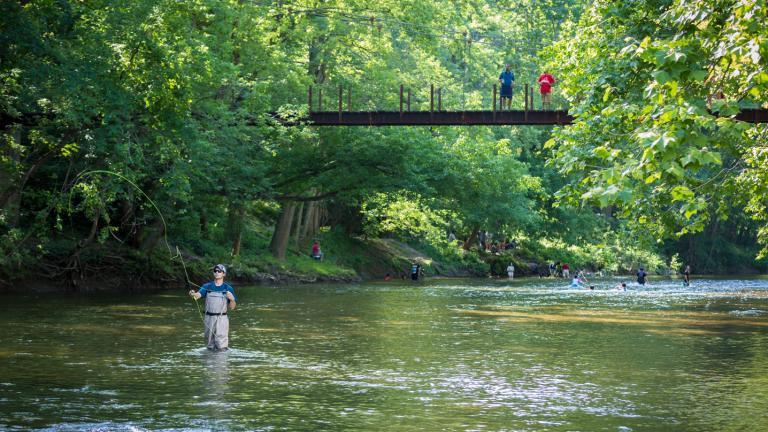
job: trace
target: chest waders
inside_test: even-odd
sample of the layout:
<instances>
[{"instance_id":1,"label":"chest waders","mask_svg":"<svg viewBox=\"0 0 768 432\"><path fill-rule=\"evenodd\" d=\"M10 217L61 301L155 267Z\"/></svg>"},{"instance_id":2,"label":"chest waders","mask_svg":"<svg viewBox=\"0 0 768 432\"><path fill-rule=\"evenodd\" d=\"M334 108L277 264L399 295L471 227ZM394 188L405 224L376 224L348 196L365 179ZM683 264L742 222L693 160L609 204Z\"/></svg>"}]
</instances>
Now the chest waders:
<instances>
[{"instance_id":1,"label":"chest waders","mask_svg":"<svg viewBox=\"0 0 768 432\"><path fill-rule=\"evenodd\" d=\"M229 323L227 313L227 299L225 293L215 292L207 292L205 299L205 340L208 349L215 350L223 350L228 348L228 337Z\"/></svg>"}]
</instances>

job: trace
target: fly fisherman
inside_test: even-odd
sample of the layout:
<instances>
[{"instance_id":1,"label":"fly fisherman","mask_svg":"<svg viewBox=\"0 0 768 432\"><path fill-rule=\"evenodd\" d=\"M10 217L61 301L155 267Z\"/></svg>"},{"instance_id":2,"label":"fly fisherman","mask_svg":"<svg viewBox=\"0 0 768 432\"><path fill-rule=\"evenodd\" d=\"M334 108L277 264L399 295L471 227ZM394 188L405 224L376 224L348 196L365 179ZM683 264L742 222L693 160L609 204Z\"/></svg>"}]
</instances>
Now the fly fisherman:
<instances>
[{"instance_id":1,"label":"fly fisherman","mask_svg":"<svg viewBox=\"0 0 768 432\"><path fill-rule=\"evenodd\" d=\"M229 322L227 314L227 304L230 310L234 310L236 306L236 301L233 288L224 282L224 277L226 274L226 267L222 264L218 264L213 267L214 280L203 285L197 292L190 290L189 293L196 301L202 297L206 298L205 307L205 316L204 320L205 330L204 334L208 350L217 350L224 351L228 349L228 340Z\"/></svg>"}]
</instances>

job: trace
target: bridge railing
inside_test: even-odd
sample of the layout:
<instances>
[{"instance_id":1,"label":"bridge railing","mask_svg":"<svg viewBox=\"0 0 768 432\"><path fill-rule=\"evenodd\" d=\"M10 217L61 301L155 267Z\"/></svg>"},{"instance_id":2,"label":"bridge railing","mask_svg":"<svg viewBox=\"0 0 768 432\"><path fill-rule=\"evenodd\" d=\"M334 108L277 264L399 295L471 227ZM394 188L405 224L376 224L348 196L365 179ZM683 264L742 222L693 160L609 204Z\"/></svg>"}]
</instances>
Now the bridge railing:
<instances>
[{"instance_id":1,"label":"bridge railing","mask_svg":"<svg viewBox=\"0 0 768 432\"><path fill-rule=\"evenodd\" d=\"M381 97L372 97L368 95L357 95L351 86L333 85L328 84L309 86L307 93L307 104L309 112L357 112L398 111L402 112L423 111L435 112L448 111L474 111L478 110L493 111L519 110L530 111L543 109L541 95L538 90L538 85L525 83L519 85L513 90L511 108L501 105L500 85L495 84L484 91L459 92L434 84L414 90L410 87L401 84L394 92ZM548 110L564 109L564 100L554 96Z\"/></svg>"}]
</instances>

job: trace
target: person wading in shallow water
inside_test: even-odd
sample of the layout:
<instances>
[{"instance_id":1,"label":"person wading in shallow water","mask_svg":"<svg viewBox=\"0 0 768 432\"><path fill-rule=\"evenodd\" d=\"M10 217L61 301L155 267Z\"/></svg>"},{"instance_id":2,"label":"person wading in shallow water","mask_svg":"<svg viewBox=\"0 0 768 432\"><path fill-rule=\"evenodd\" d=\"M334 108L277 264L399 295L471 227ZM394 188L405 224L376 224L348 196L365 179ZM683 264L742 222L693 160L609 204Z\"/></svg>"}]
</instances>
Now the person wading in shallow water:
<instances>
[{"instance_id":1,"label":"person wading in shallow water","mask_svg":"<svg viewBox=\"0 0 768 432\"><path fill-rule=\"evenodd\" d=\"M236 306L236 298L234 294L234 289L228 284L223 281L226 274L226 267L222 264L218 264L213 267L214 276L214 280L205 284L196 292L193 289L189 291L190 296L197 300L203 297L206 299L204 324L205 328L204 335L208 350L224 351L228 349L228 340L229 322L227 314L227 305L230 310L234 310Z\"/></svg>"},{"instance_id":2,"label":"person wading in shallow water","mask_svg":"<svg viewBox=\"0 0 768 432\"><path fill-rule=\"evenodd\" d=\"M647 274L642 266L641 266L637 272L637 280L638 284L643 286L646 284L646 280Z\"/></svg>"},{"instance_id":3,"label":"person wading in shallow water","mask_svg":"<svg viewBox=\"0 0 768 432\"><path fill-rule=\"evenodd\" d=\"M411 273L411 279L414 281L418 281L420 276L421 276L421 267L418 263L414 262L413 262L411 266L410 275Z\"/></svg>"}]
</instances>

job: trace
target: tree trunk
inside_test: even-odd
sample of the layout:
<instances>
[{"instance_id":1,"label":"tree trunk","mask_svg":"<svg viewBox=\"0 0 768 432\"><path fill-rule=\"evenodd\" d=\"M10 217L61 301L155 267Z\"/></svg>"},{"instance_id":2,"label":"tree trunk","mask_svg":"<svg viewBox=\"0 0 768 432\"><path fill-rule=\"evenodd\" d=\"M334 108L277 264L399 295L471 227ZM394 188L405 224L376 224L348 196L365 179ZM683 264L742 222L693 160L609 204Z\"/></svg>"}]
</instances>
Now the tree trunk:
<instances>
[{"instance_id":1,"label":"tree trunk","mask_svg":"<svg viewBox=\"0 0 768 432\"><path fill-rule=\"evenodd\" d=\"M300 237L301 240L306 240L315 233L311 229L311 224L318 204L314 201L309 201L307 205L306 211L304 212L301 232Z\"/></svg>"},{"instance_id":2,"label":"tree trunk","mask_svg":"<svg viewBox=\"0 0 768 432\"><path fill-rule=\"evenodd\" d=\"M274 257L280 260L285 259L289 239L296 206L296 202L285 202L282 209L274 231L270 246L270 250Z\"/></svg>"},{"instance_id":3,"label":"tree trunk","mask_svg":"<svg viewBox=\"0 0 768 432\"><path fill-rule=\"evenodd\" d=\"M688 264L698 268L698 264L696 258L696 254L695 252L696 248L695 239L692 233L687 234L688 238L688 249L685 253L685 258L686 262L682 264ZM679 271L679 268L674 270Z\"/></svg>"},{"instance_id":4,"label":"tree trunk","mask_svg":"<svg viewBox=\"0 0 768 432\"><path fill-rule=\"evenodd\" d=\"M4 209L6 205L7 200L11 197L14 192L14 184L19 182L10 165L19 165L21 158L19 152L15 151L11 145L3 146L2 156L8 162L0 164L0 209ZM0 139L4 141L11 140L18 145L21 141L21 134L19 129L12 131L8 129L5 131L0 132Z\"/></svg>"},{"instance_id":5,"label":"tree trunk","mask_svg":"<svg viewBox=\"0 0 768 432\"><path fill-rule=\"evenodd\" d=\"M296 223L294 225L294 239L293 241L296 248L300 247L300 235L302 231L303 215L305 204L304 202L301 202L297 211L295 218Z\"/></svg>"},{"instance_id":6,"label":"tree trunk","mask_svg":"<svg viewBox=\"0 0 768 432\"><path fill-rule=\"evenodd\" d=\"M473 227L469 236L465 242L464 241L463 248L465 250L469 250L474 243L476 242L477 238L477 233L479 229L479 227Z\"/></svg>"},{"instance_id":7,"label":"tree trunk","mask_svg":"<svg viewBox=\"0 0 768 432\"><path fill-rule=\"evenodd\" d=\"M126 238L134 235L136 230L135 218L134 216L135 212L134 201L131 199L121 199L119 202L119 206L121 210L119 228L122 236Z\"/></svg>"},{"instance_id":8,"label":"tree trunk","mask_svg":"<svg viewBox=\"0 0 768 432\"><path fill-rule=\"evenodd\" d=\"M94 240L98 231L98 226L100 218L101 209L97 207L88 237L79 242L73 254L69 258L66 266L68 275L67 280L68 285L75 291L77 290L79 280L83 279L84 275L84 270L80 258L81 254Z\"/></svg>"},{"instance_id":9,"label":"tree trunk","mask_svg":"<svg viewBox=\"0 0 768 432\"><path fill-rule=\"evenodd\" d=\"M721 269L715 267L712 256L713 257L716 247L719 243L717 238L719 230L719 218L716 218L713 224L711 231L710 237L711 243L709 251L707 257L707 265L709 269L713 273L720 274Z\"/></svg>"},{"instance_id":10,"label":"tree trunk","mask_svg":"<svg viewBox=\"0 0 768 432\"><path fill-rule=\"evenodd\" d=\"M325 80L325 66L322 58L321 57L320 47L327 41L328 37L324 36L315 39L310 43L309 50L308 72L316 84L323 84Z\"/></svg>"},{"instance_id":11,"label":"tree trunk","mask_svg":"<svg viewBox=\"0 0 768 432\"><path fill-rule=\"evenodd\" d=\"M245 214L245 207L241 205L230 206L228 218L228 228L232 241L232 256L238 256L240 252L242 240L242 236Z\"/></svg>"},{"instance_id":12,"label":"tree trunk","mask_svg":"<svg viewBox=\"0 0 768 432\"><path fill-rule=\"evenodd\" d=\"M207 239L209 238L208 219L205 209L202 209L199 217L200 229L202 238Z\"/></svg>"},{"instance_id":13,"label":"tree trunk","mask_svg":"<svg viewBox=\"0 0 768 432\"><path fill-rule=\"evenodd\" d=\"M141 231L150 231L142 240L140 244L140 250L146 252L150 251L154 248L164 232L164 228L162 220L163 219L157 218L150 227L146 228Z\"/></svg>"},{"instance_id":14,"label":"tree trunk","mask_svg":"<svg viewBox=\"0 0 768 432\"><path fill-rule=\"evenodd\" d=\"M316 204L315 209L312 220L311 231L311 236L314 236L313 237L317 234L319 230L321 217L321 213L322 209L319 202L317 203Z\"/></svg>"},{"instance_id":15,"label":"tree trunk","mask_svg":"<svg viewBox=\"0 0 768 432\"><path fill-rule=\"evenodd\" d=\"M10 215L8 218L10 227L17 226L20 218L22 195L24 189L28 181L40 167L53 158L56 154L53 150L49 151L34 163L26 172L19 181L18 186L14 189L12 186L7 189L0 198L0 208L6 211Z\"/></svg>"},{"instance_id":16,"label":"tree trunk","mask_svg":"<svg viewBox=\"0 0 768 432\"><path fill-rule=\"evenodd\" d=\"M97 233L100 216L101 210L100 208L97 208L96 211L89 234L89 235L85 241L81 243L81 250L87 246L94 241Z\"/></svg>"}]
</instances>

